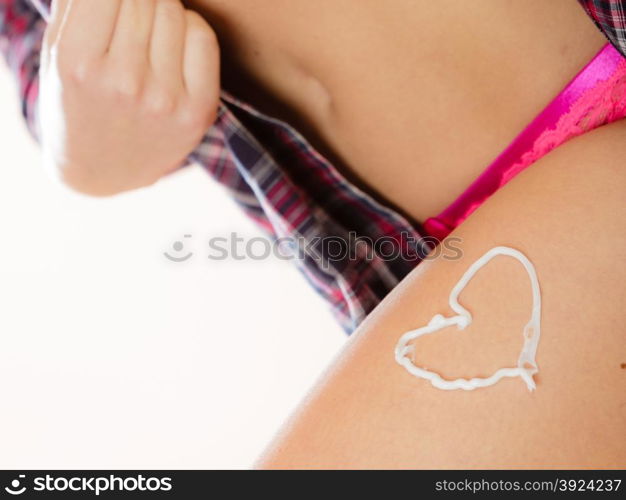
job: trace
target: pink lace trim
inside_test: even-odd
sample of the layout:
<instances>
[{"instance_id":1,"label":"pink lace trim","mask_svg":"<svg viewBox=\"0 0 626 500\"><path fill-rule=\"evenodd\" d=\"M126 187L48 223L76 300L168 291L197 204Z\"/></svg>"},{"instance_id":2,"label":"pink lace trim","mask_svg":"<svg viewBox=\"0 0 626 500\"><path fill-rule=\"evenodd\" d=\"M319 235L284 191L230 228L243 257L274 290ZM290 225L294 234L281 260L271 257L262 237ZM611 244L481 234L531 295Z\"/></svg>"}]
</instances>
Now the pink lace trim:
<instances>
[{"instance_id":1,"label":"pink lace trim","mask_svg":"<svg viewBox=\"0 0 626 500\"><path fill-rule=\"evenodd\" d=\"M465 192L439 215L428 219L424 222L423 227L428 234L442 240L489 197L523 170L548 153L570 139L626 116L626 60L608 42L598 53L560 93L518 136L468 188Z\"/></svg>"},{"instance_id":2,"label":"pink lace trim","mask_svg":"<svg viewBox=\"0 0 626 500\"><path fill-rule=\"evenodd\" d=\"M502 178L505 184L520 172L551 151L569 140L599 127L626 117L626 60L622 60L615 72L609 79L599 83L594 87L586 91L578 100L574 102L569 112L561 116L554 128L544 131L534 143L533 149L523 154L520 160L510 168Z\"/></svg>"}]
</instances>

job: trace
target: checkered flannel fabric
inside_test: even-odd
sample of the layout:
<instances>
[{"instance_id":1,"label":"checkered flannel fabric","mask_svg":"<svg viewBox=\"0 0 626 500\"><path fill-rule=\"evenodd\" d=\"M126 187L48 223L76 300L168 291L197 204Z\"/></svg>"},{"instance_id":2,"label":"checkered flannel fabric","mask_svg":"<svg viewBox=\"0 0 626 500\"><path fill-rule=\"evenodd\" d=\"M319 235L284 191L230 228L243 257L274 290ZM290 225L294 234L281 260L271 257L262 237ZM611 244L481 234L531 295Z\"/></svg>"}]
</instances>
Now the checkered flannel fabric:
<instances>
[{"instance_id":1,"label":"checkered flannel fabric","mask_svg":"<svg viewBox=\"0 0 626 500\"><path fill-rule=\"evenodd\" d=\"M207 132L200 145L190 155L187 162L201 165L269 236L292 250L293 260L308 280L329 304L340 323L347 332L352 332L366 316L424 257L432 242L423 238L417 225L390 208L378 202L349 182L295 130L288 125L263 114L224 91L216 123ZM39 137L37 113L39 52L46 24L42 17L48 14L50 0L0 0L0 49L17 78L23 111L30 131L35 138Z\"/></svg>"},{"instance_id":2,"label":"checkered flannel fabric","mask_svg":"<svg viewBox=\"0 0 626 500\"><path fill-rule=\"evenodd\" d=\"M626 56L626 0L578 0L581 5L610 42L615 46L622 55Z\"/></svg>"}]
</instances>

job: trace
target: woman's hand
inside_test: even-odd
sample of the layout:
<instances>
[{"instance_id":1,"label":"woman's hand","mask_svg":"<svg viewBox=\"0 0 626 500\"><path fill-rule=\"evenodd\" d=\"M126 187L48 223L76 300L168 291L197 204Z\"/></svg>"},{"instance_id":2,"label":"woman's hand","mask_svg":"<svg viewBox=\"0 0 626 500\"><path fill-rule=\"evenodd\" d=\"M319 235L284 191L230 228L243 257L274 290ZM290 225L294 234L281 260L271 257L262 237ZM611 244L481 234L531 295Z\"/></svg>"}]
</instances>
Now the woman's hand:
<instances>
[{"instance_id":1,"label":"woman's hand","mask_svg":"<svg viewBox=\"0 0 626 500\"><path fill-rule=\"evenodd\" d=\"M44 39L40 83L40 121L44 158L65 183L78 191L95 196L105 196L149 185L178 167L199 142L215 119L219 100L219 49L213 29L196 13L185 9L179 0L55 0L53 6L52 17Z\"/></svg>"}]
</instances>

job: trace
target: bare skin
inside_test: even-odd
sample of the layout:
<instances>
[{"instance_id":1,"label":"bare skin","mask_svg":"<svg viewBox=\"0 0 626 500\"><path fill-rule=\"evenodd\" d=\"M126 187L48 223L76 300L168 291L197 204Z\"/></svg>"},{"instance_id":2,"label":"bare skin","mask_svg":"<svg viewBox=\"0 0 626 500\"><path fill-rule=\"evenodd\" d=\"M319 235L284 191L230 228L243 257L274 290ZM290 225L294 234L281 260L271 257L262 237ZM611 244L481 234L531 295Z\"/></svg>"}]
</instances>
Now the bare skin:
<instances>
[{"instance_id":1,"label":"bare skin","mask_svg":"<svg viewBox=\"0 0 626 500\"><path fill-rule=\"evenodd\" d=\"M463 258L454 262L440 259L422 263L369 317L257 465L261 467L428 467L626 467L624 432L626 427L624 305L626 297L626 215L622 196L626 187L626 121L588 133L549 154L502 189L452 235L462 239ZM270 113L288 120L348 174L419 221L435 214L452 201L606 42L574 0L476 0L472 2L412 0L319 0L192 0L184 3L202 14L217 35L222 57L223 86ZM536 266L544 297L543 332L538 354L538 389L531 395L519 379L505 380L493 387L472 392L443 392L411 376L394 362L393 349L400 334L424 324L436 313L447 314L447 294L470 263L496 244L521 249ZM521 332L530 310L529 280L516 262L501 258L482 270L460 298L475 315L475 323L462 333L450 330L417 342L418 361L450 377L486 375L503 366L514 366L521 343Z\"/></svg>"},{"instance_id":2,"label":"bare skin","mask_svg":"<svg viewBox=\"0 0 626 500\"><path fill-rule=\"evenodd\" d=\"M195 12L185 9L179 0L54 0L41 54L39 101L43 157L49 171L66 185L80 192L94 196L107 196L150 185L177 168L200 140L215 120L219 94L219 50L213 29Z\"/></svg>"},{"instance_id":3,"label":"bare skin","mask_svg":"<svg viewBox=\"0 0 626 500\"><path fill-rule=\"evenodd\" d=\"M222 56L223 86L256 105L291 122L347 172L353 173L369 189L377 192L419 221L435 214L449 204L592 57L606 41L574 0L526 0L478 0L473 2L413 0L324 0L313 2L305 0L194 0L185 2L203 14L218 35Z\"/></svg>"},{"instance_id":4,"label":"bare skin","mask_svg":"<svg viewBox=\"0 0 626 500\"><path fill-rule=\"evenodd\" d=\"M548 155L497 193L451 236L462 238L463 259L452 261L438 259L421 264L370 315L257 465L264 468L622 468L626 467L626 369L626 338L624 334L626 293L626 209L623 195L626 185L623 159L626 152L626 123L613 124L576 139ZM425 325L435 313L450 315L447 300L450 290L470 264L491 247L503 244L519 249L529 257L537 269L543 296L542 333L537 355L537 389L532 394L519 378L502 380L494 386L469 392L440 390L409 374L394 361L393 349L401 333ZM450 329L416 340L416 363L451 378L491 375L497 368L514 366L522 344L522 328L530 317L531 297L527 274L515 260L499 257L480 271L459 298L476 319L465 331Z\"/></svg>"},{"instance_id":5,"label":"bare skin","mask_svg":"<svg viewBox=\"0 0 626 500\"><path fill-rule=\"evenodd\" d=\"M435 260L421 264L368 318L257 464L263 468L389 468L626 467L624 432L626 426L624 309L626 294L624 205L626 124L618 123L578 138L539 161L493 197L451 236L462 238L463 258L457 261ZM224 85L269 112L294 123L320 149L369 188L420 221L446 207L594 55L606 41L574 1L479 1L464 4L456 1L330 2L197 0L190 3L200 10L217 32L223 55ZM543 292L543 334L538 353L538 389L532 395L519 379L505 380L493 387L472 392L443 392L412 376L394 362L393 349L401 333L427 323L435 313L450 314L446 301L451 288L474 260L495 245L508 245L523 251L536 266ZM417 341L417 362L452 378L490 374L502 366L514 366L521 346L522 329L530 314L530 291L527 276L517 262L501 258L482 270L460 298L476 316L473 325L461 333L452 329Z\"/></svg>"}]
</instances>

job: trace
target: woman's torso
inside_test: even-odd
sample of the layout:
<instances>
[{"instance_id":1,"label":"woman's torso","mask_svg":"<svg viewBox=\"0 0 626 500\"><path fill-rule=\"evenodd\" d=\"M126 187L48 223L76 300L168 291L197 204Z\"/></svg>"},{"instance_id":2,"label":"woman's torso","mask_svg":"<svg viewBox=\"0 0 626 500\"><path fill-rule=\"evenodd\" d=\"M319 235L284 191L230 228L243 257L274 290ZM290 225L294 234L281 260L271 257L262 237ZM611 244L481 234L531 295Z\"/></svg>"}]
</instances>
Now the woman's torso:
<instances>
[{"instance_id":1,"label":"woman's torso","mask_svg":"<svg viewBox=\"0 0 626 500\"><path fill-rule=\"evenodd\" d=\"M606 41L575 0L475 0L469 3L456 0L391 0L387 3L374 0L263 0L194 0L185 2L202 12L218 33L223 54L223 79L225 88L269 114L282 118L300 130L308 140L353 178L418 221L436 214L454 200L518 133L594 55Z\"/></svg>"}]
</instances>

